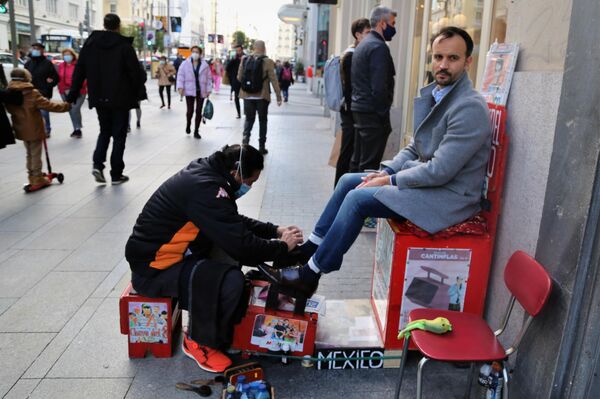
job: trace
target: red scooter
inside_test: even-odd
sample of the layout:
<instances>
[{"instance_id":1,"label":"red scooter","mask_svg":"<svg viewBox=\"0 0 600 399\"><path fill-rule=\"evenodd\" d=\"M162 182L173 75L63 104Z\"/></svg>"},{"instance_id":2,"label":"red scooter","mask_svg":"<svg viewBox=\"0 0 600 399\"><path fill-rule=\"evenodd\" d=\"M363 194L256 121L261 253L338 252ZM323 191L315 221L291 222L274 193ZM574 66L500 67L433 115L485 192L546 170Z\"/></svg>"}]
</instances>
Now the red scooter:
<instances>
[{"instance_id":1,"label":"red scooter","mask_svg":"<svg viewBox=\"0 0 600 399\"><path fill-rule=\"evenodd\" d=\"M47 143L45 138L43 138L43 145L48 169L48 173L44 173L44 178L46 176L47 182L40 184L35 185L29 184L24 185L23 189L27 193L37 191L47 187L52 184L52 180L55 179L61 184L63 183L64 179L64 175L61 173L53 173L52 170L50 161L48 151Z\"/></svg>"}]
</instances>

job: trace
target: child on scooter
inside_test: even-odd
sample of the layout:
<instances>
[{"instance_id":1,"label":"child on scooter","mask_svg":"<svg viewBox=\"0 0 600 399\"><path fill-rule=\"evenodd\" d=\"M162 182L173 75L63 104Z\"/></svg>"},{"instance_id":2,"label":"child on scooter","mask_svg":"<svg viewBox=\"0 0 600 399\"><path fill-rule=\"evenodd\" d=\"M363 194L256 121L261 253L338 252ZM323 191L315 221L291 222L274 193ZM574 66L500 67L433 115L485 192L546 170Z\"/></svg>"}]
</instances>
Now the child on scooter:
<instances>
[{"instance_id":1,"label":"child on scooter","mask_svg":"<svg viewBox=\"0 0 600 399\"><path fill-rule=\"evenodd\" d=\"M57 102L49 100L41 95L31 82L32 78L30 72L25 69L16 68L11 71L11 80L8 86L9 89L22 92L23 98L23 105L19 106L6 104L7 111L11 114L13 128L16 138L23 141L27 152L26 165L27 166L30 189L35 190L41 188L50 184L50 181L46 178L42 172L42 147L45 136L44 124L40 110L41 109L53 112L67 112L70 108L70 104L66 102Z\"/></svg>"}]
</instances>

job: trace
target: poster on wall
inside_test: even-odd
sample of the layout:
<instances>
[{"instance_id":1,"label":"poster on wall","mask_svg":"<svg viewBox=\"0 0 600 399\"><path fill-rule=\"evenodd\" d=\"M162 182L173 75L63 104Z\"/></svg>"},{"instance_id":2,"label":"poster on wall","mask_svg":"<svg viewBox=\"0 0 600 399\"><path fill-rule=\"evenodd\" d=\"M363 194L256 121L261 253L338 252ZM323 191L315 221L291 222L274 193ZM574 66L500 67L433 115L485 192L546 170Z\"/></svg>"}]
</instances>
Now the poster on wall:
<instances>
[{"instance_id":1,"label":"poster on wall","mask_svg":"<svg viewBox=\"0 0 600 399\"><path fill-rule=\"evenodd\" d=\"M166 303L158 302L129 302L129 338L131 343L168 343L168 309Z\"/></svg>"},{"instance_id":2,"label":"poster on wall","mask_svg":"<svg viewBox=\"0 0 600 399\"><path fill-rule=\"evenodd\" d=\"M486 63L480 91L488 103L491 103L505 106L506 104L516 64L519 47L517 43L500 43L494 42L486 56Z\"/></svg>"},{"instance_id":3,"label":"poster on wall","mask_svg":"<svg viewBox=\"0 0 600 399\"><path fill-rule=\"evenodd\" d=\"M306 334L308 323L305 321L262 314L258 314L255 319L251 340L251 344L274 351L282 350L284 345L288 344L291 352L303 351L303 346Z\"/></svg>"},{"instance_id":4,"label":"poster on wall","mask_svg":"<svg viewBox=\"0 0 600 399\"><path fill-rule=\"evenodd\" d=\"M399 329L403 329L407 323L410 311L417 308L426 308L462 311L464 307L464 301L467 287L471 257L471 249L441 248L408 248L402 301L400 315Z\"/></svg>"}]
</instances>

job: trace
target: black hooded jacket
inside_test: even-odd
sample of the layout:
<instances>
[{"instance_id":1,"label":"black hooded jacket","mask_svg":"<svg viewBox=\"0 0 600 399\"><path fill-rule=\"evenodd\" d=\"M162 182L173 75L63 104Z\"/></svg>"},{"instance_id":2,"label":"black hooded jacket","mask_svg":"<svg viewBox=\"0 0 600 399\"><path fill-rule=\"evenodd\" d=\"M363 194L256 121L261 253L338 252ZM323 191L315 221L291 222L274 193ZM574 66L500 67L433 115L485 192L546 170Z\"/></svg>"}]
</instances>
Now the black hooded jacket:
<instances>
[{"instance_id":1,"label":"black hooded jacket","mask_svg":"<svg viewBox=\"0 0 600 399\"><path fill-rule=\"evenodd\" d=\"M142 92L144 70L140 70L138 59L132 46L133 38L123 36L117 32L107 31L94 31L85 42L78 59L73 76L72 87L67 98L68 102L74 102L77 98L84 80L87 79L88 85L88 100L90 108L97 107L132 109L136 107Z\"/></svg>"},{"instance_id":2,"label":"black hooded jacket","mask_svg":"<svg viewBox=\"0 0 600 399\"><path fill-rule=\"evenodd\" d=\"M151 277L181 261L188 249L197 257L207 258L213 246L217 246L234 259L245 265L255 265L261 262L282 259L288 255L287 245L282 241L272 239L277 237L277 226L251 219L239 214L234 197L235 191L239 189L239 185L221 161L218 152L209 157L196 160L163 183L149 199L138 218L126 246L125 255L133 272L142 276Z\"/></svg>"},{"instance_id":3,"label":"black hooded jacket","mask_svg":"<svg viewBox=\"0 0 600 399\"><path fill-rule=\"evenodd\" d=\"M44 56L40 56L38 57L33 57L28 61L26 62L25 67L32 75L32 83L37 90L46 98L51 99L53 94L53 88L58 84L60 79L56 69L52 62ZM52 79L52 83L47 81L48 78Z\"/></svg>"}]
</instances>

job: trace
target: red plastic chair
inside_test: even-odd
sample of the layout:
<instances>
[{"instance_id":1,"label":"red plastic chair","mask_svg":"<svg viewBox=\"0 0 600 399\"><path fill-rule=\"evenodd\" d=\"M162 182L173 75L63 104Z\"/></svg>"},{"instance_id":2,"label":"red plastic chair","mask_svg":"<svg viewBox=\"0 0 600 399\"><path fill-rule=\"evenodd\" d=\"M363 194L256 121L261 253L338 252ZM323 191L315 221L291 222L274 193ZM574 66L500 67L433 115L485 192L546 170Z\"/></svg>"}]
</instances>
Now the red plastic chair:
<instances>
[{"instance_id":1,"label":"red plastic chair","mask_svg":"<svg viewBox=\"0 0 600 399\"><path fill-rule=\"evenodd\" d=\"M419 330L412 331L410 338L405 339L400 369L400 375L396 391L396 398L399 398L406 358L410 339L424 356L418 364L417 383L417 399L422 398L422 378L424 365L431 359L444 362L471 363L467 393L470 390L475 363L497 361L503 365L504 399L508 399L508 376L504 363L510 354L514 353L534 317L539 314L546 303L551 291L551 279L543 267L525 252L517 251L509 259L504 272L505 283L511 295L501 328L494 332L482 317L473 314L437 309L415 309L409 313L409 321L421 319L433 319L437 317L446 317L452 325L452 331L441 335ZM505 350L497 337L503 333L507 325L516 299L528 314L528 317L511 347Z\"/></svg>"}]
</instances>

